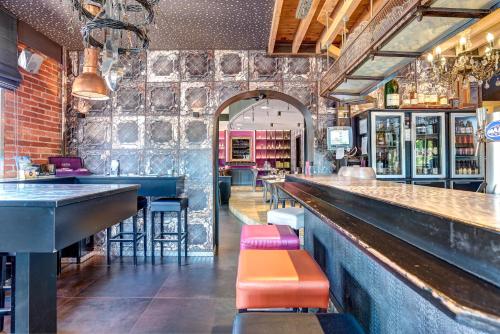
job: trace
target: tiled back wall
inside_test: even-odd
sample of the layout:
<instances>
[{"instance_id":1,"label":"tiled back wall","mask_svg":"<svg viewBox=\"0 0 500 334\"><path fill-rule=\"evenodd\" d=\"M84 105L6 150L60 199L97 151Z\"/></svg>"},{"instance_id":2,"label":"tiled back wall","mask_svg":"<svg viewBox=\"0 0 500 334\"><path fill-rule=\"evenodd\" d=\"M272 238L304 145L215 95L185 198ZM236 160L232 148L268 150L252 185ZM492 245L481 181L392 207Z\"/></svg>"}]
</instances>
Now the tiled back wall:
<instances>
[{"instance_id":1,"label":"tiled back wall","mask_svg":"<svg viewBox=\"0 0 500 334\"><path fill-rule=\"evenodd\" d=\"M315 124L323 124L328 107L332 107L332 103L318 96L319 79L326 68L326 59L316 57L268 57L264 51L252 51L205 50L201 51L154 51L123 59L128 63L125 77L120 88L109 101L95 103L84 119L75 117L76 113L70 107L67 112L66 154L76 154L84 158L86 166L95 174L104 174L109 172L110 159L119 159L122 173L145 174L164 174L171 169L177 173L187 175L186 191L190 199L190 216L191 250L212 251L212 240L212 130L216 110L225 100L241 92L258 89L271 89L286 93L298 99L311 110ZM81 65L81 53L69 52L70 66L75 75ZM328 163L324 163L321 154L317 152L315 160L318 169L328 169ZM69 74L69 85L74 78L74 74ZM199 117L193 116L193 112L199 113Z\"/></svg>"}]
</instances>

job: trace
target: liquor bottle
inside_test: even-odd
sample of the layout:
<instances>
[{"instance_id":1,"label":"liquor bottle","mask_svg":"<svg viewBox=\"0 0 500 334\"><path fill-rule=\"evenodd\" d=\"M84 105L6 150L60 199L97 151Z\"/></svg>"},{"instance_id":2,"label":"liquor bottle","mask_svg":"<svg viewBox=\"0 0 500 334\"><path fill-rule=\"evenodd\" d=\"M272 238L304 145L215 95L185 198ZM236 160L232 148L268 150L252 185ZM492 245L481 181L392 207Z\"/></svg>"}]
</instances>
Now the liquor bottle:
<instances>
[{"instance_id":1,"label":"liquor bottle","mask_svg":"<svg viewBox=\"0 0 500 334\"><path fill-rule=\"evenodd\" d=\"M437 175L439 170L437 160L438 159L434 158L432 160L432 173L433 175Z\"/></svg>"},{"instance_id":2,"label":"liquor bottle","mask_svg":"<svg viewBox=\"0 0 500 334\"><path fill-rule=\"evenodd\" d=\"M397 81L394 79L392 79L385 84L384 95L385 108L390 109L398 109L400 105L400 101L399 88Z\"/></svg>"},{"instance_id":3,"label":"liquor bottle","mask_svg":"<svg viewBox=\"0 0 500 334\"><path fill-rule=\"evenodd\" d=\"M466 173L467 175L471 175L472 174L472 170L471 163L469 160L467 163L467 169Z\"/></svg>"}]
</instances>

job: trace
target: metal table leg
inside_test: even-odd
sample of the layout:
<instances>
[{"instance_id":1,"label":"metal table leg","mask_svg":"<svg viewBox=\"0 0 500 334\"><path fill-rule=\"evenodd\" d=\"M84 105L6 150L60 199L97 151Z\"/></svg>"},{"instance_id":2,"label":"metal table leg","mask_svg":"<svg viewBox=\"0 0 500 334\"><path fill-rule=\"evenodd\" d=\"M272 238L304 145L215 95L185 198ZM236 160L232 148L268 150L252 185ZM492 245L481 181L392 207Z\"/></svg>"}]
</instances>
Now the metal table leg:
<instances>
[{"instance_id":1,"label":"metal table leg","mask_svg":"<svg viewBox=\"0 0 500 334\"><path fill-rule=\"evenodd\" d=\"M15 306L15 330L19 333L57 333L57 313L56 284L57 252L53 253L16 253L16 282L15 297L16 301Z\"/></svg>"}]
</instances>

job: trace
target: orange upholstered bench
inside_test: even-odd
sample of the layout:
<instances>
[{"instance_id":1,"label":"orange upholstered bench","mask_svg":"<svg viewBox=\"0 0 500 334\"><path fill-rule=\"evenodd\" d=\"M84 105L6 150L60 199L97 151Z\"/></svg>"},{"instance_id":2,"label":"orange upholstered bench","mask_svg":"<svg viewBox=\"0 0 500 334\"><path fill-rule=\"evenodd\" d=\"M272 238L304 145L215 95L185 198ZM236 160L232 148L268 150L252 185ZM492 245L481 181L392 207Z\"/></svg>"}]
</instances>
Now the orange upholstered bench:
<instances>
[{"instance_id":1,"label":"orange upholstered bench","mask_svg":"<svg viewBox=\"0 0 500 334\"><path fill-rule=\"evenodd\" d=\"M249 309L298 308L312 308L327 309L329 297L329 284L328 279L311 256L305 250L240 250L236 288L236 307L240 312Z\"/></svg>"}]
</instances>

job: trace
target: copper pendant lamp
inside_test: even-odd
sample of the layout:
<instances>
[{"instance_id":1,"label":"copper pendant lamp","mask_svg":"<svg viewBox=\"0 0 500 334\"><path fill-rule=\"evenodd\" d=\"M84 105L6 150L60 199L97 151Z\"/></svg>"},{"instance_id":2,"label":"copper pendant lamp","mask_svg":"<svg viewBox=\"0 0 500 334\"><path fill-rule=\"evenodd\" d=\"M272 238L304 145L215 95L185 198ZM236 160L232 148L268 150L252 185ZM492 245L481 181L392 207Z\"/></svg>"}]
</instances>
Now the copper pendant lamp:
<instances>
[{"instance_id":1,"label":"copper pendant lamp","mask_svg":"<svg viewBox=\"0 0 500 334\"><path fill-rule=\"evenodd\" d=\"M109 100L108 89L104 80L99 74L98 67L99 49L90 47L87 47L84 52L84 64L82 73L74 80L72 87L72 95L82 99L97 100Z\"/></svg>"}]
</instances>

